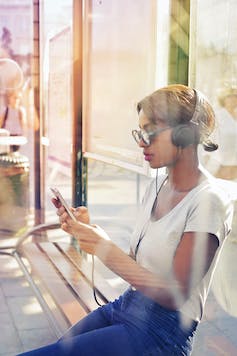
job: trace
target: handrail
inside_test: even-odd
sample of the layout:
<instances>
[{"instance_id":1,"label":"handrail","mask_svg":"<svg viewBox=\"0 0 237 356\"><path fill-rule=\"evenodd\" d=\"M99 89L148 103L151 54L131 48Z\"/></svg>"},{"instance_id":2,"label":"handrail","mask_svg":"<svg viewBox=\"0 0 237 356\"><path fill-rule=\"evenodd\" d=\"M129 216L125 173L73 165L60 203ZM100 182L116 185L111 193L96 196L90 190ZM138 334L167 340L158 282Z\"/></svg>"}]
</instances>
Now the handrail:
<instances>
[{"instance_id":1,"label":"handrail","mask_svg":"<svg viewBox=\"0 0 237 356\"><path fill-rule=\"evenodd\" d=\"M41 232L48 230L59 229L61 225L57 222L58 223L50 223L40 224L35 226L29 230L24 233L20 238L15 247L16 250L24 243L27 238L36 233Z\"/></svg>"}]
</instances>

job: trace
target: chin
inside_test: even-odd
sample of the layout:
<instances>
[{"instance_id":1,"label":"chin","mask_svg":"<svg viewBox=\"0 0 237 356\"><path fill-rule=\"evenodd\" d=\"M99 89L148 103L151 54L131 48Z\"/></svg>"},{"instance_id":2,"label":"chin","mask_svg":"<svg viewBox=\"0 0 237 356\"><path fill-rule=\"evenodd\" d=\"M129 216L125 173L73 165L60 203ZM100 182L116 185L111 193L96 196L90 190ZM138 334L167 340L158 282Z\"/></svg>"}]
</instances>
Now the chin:
<instances>
[{"instance_id":1,"label":"chin","mask_svg":"<svg viewBox=\"0 0 237 356\"><path fill-rule=\"evenodd\" d=\"M160 168L165 167L165 165L161 163L154 163L150 162L150 166L152 169L156 169Z\"/></svg>"}]
</instances>

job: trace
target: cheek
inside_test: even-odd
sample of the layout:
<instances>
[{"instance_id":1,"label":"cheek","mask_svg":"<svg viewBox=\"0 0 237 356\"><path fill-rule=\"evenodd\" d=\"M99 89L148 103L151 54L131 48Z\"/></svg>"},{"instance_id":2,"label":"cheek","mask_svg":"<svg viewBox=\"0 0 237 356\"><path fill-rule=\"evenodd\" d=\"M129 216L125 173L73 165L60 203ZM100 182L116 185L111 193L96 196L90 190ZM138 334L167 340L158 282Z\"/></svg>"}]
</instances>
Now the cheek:
<instances>
[{"instance_id":1,"label":"cheek","mask_svg":"<svg viewBox=\"0 0 237 356\"><path fill-rule=\"evenodd\" d=\"M162 150L158 150L157 153L157 157L166 163L167 163L173 160L176 156L176 149L173 145L169 144L170 145L165 145Z\"/></svg>"},{"instance_id":2,"label":"cheek","mask_svg":"<svg viewBox=\"0 0 237 356\"><path fill-rule=\"evenodd\" d=\"M157 147L158 153L162 151L163 154L167 154L168 155L172 154L175 150L175 146L172 143L171 131L167 131L169 132L164 132L163 136L158 138L157 143Z\"/></svg>"},{"instance_id":3,"label":"cheek","mask_svg":"<svg viewBox=\"0 0 237 356\"><path fill-rule=\"evenodd\" d=\"M168 134L167 136L157 142L154 148L155 158L155 160L165 164L170 164L176 158L177 154L177 147L173 145L171 141L171 138Z\"/></svg>"}]
</instances>

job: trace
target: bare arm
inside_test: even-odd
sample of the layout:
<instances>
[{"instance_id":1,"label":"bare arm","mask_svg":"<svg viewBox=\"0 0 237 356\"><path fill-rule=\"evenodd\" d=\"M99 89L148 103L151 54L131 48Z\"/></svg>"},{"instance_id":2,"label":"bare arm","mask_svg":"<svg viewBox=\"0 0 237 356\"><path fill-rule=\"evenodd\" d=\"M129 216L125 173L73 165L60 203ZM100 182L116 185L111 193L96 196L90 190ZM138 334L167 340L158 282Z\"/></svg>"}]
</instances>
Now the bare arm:
<instances>
[{"instance_id":1,"label":"bare arm","mask_svg":"<svg viewBox=\"0 0 237 356\"><path fill-rule=\"evenodd\" d=\"M203 233L197 234L193 232L186 232L183 236L177 248L173 263L173 269L175 277L180 287L181 294L185 300L188 298L193 287L197 285L206 274L212 262L219 244L219 242L216 236L212 234Z\"/></svg>"}]
</instances>

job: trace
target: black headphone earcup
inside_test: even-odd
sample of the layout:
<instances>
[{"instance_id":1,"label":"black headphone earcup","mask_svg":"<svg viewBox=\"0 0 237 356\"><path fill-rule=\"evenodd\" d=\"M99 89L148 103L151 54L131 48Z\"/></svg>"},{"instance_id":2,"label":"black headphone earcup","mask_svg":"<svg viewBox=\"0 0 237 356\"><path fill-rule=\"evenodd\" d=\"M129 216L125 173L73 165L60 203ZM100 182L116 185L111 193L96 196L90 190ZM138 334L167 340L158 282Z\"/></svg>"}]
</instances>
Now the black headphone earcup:
<instances>
[{"instance_id":1,"label":"black headphone earcup","mask_svg":"<svg viewBox=\"0 0 237 356\"><path fill-rule=\"evenodd\" d=\"M173 127L171 139L172 137L172 142L175 146L179 147L184 148L192 144L197 144L199 140L198 137L198 133L196 127L188 125L180 125L174 128Z\"/></svg>"}]
</instances>

